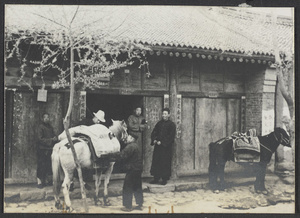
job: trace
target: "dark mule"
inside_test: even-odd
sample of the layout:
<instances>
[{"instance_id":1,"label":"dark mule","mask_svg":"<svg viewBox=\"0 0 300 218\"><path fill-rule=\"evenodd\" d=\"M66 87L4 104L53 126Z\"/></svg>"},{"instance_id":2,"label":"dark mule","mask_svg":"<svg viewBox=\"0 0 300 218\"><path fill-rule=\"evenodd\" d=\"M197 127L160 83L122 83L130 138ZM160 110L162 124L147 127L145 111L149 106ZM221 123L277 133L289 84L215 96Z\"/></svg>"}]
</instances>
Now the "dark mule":
<instances>
[{"instance_id":1,"label":"dark mule","mask_svg":"<svg viewBox=\"0 0 300 218\"><path fill-rule=\"evenodd\" d=\"M233 150L233 140L230 138L224 138L217 141L209 144L209 162L210 160L209 169L209 180L210 188L216 191L220 190L224 190L225 185L224 178L224 170L226 161L234 161ZM258 136L261 145L260 152L260 162L252 164L257 166L256 176L256 180L254 186L256 192L266 194L268 193L265 187L265 176L267 164L269 163L272 155L276 150L280 144L285 145L283 146L291 147L289 140L289 136L285 130L281 128L275 128L274 132L264 136ZM220 179L220 183L218 183L218 178Z\"/></svg>"}]
</instances>

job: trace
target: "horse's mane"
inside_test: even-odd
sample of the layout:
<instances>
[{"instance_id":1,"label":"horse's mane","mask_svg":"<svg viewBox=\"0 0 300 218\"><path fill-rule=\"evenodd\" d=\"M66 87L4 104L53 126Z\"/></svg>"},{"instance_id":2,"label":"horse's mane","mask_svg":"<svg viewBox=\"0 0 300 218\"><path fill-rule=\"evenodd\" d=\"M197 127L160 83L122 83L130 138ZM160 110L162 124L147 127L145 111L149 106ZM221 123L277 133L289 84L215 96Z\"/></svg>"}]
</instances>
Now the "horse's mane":
<instances>
[{"instance_id":1,"label":"horse's mane","mask_svg":"<svg viewBox=\"0 0 300 218\"><path fill-rule=\"evenodd\" d=\"M113 123L109 128L115 135L116 136L118 140L120 140L122 136L122 132L124 131L123 127L124 121L114 120L112 120L112 124Z\"/></svg>"}]
</instances>

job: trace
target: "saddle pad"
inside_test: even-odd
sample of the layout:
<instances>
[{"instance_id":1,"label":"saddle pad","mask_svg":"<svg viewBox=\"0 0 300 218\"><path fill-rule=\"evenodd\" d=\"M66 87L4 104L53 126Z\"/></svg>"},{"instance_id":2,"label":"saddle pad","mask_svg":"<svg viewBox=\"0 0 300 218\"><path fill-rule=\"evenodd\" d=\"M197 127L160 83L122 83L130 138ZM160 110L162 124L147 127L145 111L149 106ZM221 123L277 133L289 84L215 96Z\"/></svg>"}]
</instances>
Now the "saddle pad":
<instances>
[{"instance_id":1,"label":"saddle pad","mask_svg":"<svg viewBox=\"0 0 300 218\"><path fill-rule=\"evenodd\" d=\"M96 168L101 170L104 171L108 168L111 161L110 160L108 157L102 157L101 155L99 158L97 154L96 156L95 147L94 148L93 144L90 137L86 135L82 134L76 134L75 136L85 141L89 148L91 153L91 157L93 162L93 168Z\"/></svg>"},{"instance_id":2,"label":"saddle pad","mask_svg":"<svg viewBox=\"0 0 300 218\"><path fill-rule=\"evenodd\" d=\"M260 143L258 137L251 137L251 136L249 137L239 138L235 140L234 139L233 147L234 151L243 149L244 150L250 150L255 151L259 153L260 153Z\"/></svg>"},{"instance_id":3,"label":"saddle pad","mask_svg":"<svg viewBox=\"0 0 300 218\"><path fill-rule=\"evenodd\" d=\"M248 150L238 150L234 152L234 162L239 163L249 163L260 162L260 153L254 151Z\"/></svg>"},{"instance_id":4,"label":"saddle pad","mask_svg":"<svg viewBox=\"0 0 300 218\"><path fill-rule=\"evenodd\" d=\"M250 136L251 137L245 137L234 140L233 146L234 158L234 162L240 163L242 162L251 163L256 162L260 162L260 143L258 137L254 137Z\"/></svg>"}]
</instances>

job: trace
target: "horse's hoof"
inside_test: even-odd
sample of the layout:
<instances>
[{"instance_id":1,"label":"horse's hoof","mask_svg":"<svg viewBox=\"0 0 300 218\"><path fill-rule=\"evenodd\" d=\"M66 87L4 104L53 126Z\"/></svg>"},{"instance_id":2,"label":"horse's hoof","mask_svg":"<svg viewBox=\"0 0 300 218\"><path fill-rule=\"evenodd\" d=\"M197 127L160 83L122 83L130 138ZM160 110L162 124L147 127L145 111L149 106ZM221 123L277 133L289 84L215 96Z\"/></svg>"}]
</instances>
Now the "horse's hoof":
<instances>
[{"instance_id":1,"label":"horse's hoof","mask_svg":"<svg viewBox=\"0 0 300 218\"><path fill-rule=\"evenodd\" d=\"M213 193L218 194L221 192L218 190L214 190Z\"/></svg>"},{"instance_id":2,"label":"horse's hoof","mask_svg":"<svg viewBox=\"0 0 300 218\"><path fill-rule=\"evenodd\" d=\"M261 194L262 193L261 190L255 190L257 194Z\"/></svg>"},{"instance_id":3,"label":"horse's hoof","mask_svg":"<svg viewBox=\"0 0 300 218\"><path fill-rule=\"evenodd\" d=\"M99 199L96 201L94 201L95 205L95 206L99 206L103 204L102 203Z\"/></svg>"},{"instance_id":4,"label":"horse's hoof","mask_svg":"<svg viewBox=\"0 0 300 218\"><path fill-rule=\"evenodd\" d=\"M70 213L75 210L71 207L69 207L67 206L65 210L69 213Z\"/></svg>"},{"instance_id":5,"label":"horse's hoof","mask_svg":"<svg viewBox=\"0 0 300 218\"><path fill-rule=\"evenodd\" d=\"M63 205L58 201L59 202L55 202L55 208L59 210L63 209Z\"/></svg>"},{"instance_id":6,"label":"horse's hoof","mask_svg":"<svg viewBox=\"0 0 300 218\"><path fill-rule=\"evenodd\" d=\"M109 200L105 200L107 201L104 201L104 205L107 206L111 206L111 204Z\"/></svg>"},{"instance_id":7,"label":"horse's hoof","mask_svg":"<svg viewBox=\"0 0 300 218\"><path fill-rule=\"evenodd\" d=\"M264 191L261 191L262 194L267 195L268 195L268 191L266 190L262 190Z\"/></svg>"},{"instance_id":8,"label":"horse's hoof","mask_svg":"<svg viewBox=\"0 0 300 218\"><path fill-rule=\"evenodd\" d=\"M94 202L95 206L102 205L102 203L98 198L94 197ZM98 205L98 203L99 203L99 204Z\"/></svg>"}]
</instances>

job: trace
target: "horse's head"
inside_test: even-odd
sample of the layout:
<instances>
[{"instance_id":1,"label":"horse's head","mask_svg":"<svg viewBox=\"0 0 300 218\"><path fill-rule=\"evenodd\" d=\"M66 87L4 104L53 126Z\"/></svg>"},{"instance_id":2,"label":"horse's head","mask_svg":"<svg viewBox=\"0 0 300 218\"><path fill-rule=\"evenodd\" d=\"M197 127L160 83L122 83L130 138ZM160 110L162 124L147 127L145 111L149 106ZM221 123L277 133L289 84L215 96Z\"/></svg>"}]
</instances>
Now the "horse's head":
<instances>
[{"instance_id":1,"label":"horse's head","mask_svg":"<svg viewBox=\"0 0 300 218\"><path fill-rule=\"evenodd\" d=\"M123 141L123 143L126 139L128 135L127 130L127 125L125 121L123 120L121 121L117 120L113 120L112 118L112 122L113 124L109 128L115 135L119 141Z\"/></svg>"},{"instance_id":2,"label":"horse's head","mask_svg":"<svg viewBox=\"0 0 300 218\"><path fill-rule=\"evenodd\" d=\"M281 144L288 147L291 147L290 140L290 136L288 134L283 128L282 128L279 127L275 128L274 132L274 136L277 141Z\"/></svg>"}]
</instances>

